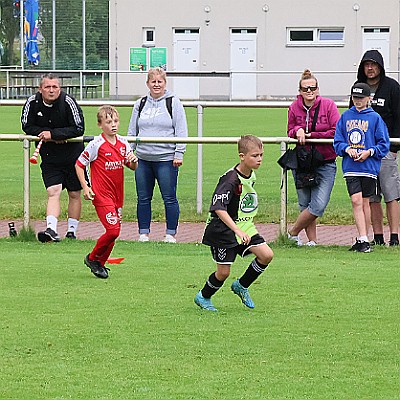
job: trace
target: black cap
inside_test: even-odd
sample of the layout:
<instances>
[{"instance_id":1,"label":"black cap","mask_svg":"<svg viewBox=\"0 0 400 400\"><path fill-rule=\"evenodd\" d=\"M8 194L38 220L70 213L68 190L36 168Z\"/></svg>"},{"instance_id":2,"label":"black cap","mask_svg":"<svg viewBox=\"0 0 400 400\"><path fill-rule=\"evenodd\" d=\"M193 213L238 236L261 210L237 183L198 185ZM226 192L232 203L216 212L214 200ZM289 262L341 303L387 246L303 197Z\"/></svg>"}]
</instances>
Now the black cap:
<instances>
[{"instance_id":1,"label":"black cap","mask_svg":"<svg viewBox=\"0 0 400 400\"><path fill-rule=\"evenodd\" d=\"M358 83L354 84L351 90L351 96L361 98L368 97L371 95L371 91L369 85L365 83Z\"/></svg>"}]
</instances>

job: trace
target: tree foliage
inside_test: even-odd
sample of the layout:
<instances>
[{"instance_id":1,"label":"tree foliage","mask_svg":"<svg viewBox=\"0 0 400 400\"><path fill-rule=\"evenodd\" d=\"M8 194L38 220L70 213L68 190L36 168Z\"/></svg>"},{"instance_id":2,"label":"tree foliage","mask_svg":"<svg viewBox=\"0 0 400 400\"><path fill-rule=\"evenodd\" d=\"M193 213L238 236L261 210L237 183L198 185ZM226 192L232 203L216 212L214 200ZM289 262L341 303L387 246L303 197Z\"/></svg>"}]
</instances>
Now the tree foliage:
<instances>
[{"instance_id":1,"label":"tree foliage","mask_svg":"<svg viewBox=\"0 0 400 400\"><path fill-rule=\"evenodd\" d=\"M18 63L20 59L20 55L15 52L14 46L15 38L19 35L20 29L20 19L16 9L12 0L0 0L0 41L4 49L4 54L1 60L1 65L14 65Z\"/></svg>"},{"instance_id":2,"label":"tree foliage","mask_svg":"<svg viewBox=\"0 0 400 400\"><path fill-rule=\"evenodd\" d=\"M42 69L53 68L53 48L55 47L55 63L57 69L83 69L83 0L55 0L55 25L53 21L53 0L39 0L39 49L41 56L41 61L38 68ZM108 56L109 30L108 26L109 0L86 0L85 26L86 50L86 69L108 69ZM11 64L19 62L19 55L13 52L14 41L19 41L19 18L13 16L13 0L0 0L1 13L0 34L0 39L6 51L7 57L3 58L2 64ZM53 44L53 27L55 27L55 46Z\"/></svg>"}]
</instances>

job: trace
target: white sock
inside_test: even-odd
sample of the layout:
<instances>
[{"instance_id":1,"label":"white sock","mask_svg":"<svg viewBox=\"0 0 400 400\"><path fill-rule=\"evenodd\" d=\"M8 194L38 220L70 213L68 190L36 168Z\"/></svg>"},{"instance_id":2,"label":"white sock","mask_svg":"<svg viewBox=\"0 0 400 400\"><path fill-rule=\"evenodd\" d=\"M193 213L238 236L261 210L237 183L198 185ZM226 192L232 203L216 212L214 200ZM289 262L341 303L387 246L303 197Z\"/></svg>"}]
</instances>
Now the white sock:
<instances>
[{"instance_id":1,"label":"white sock","mask_svg":"<svg viewBox=\"0 0 400 400\"><path fill-rule=\"evenodd\" d=\"M366 236L360 236L359 239L360 242L368 242L368 237Z\"/></svg>"},{"instance_id":2,"label":"white sock","mask_svg":"<svg viewBox=\"0 0 400 400\"><path fill-rule=\"evenodd\" d=\"M56 217L52 215L48 215L46 218L47 228L49 228L53 230L55 232L57 232L57 225L58 221Z\"/></svg>"},{"instance_id":3,"label":"white sock","mask_svg":"<svg viewBox=\"0 0 400 400\"><path fill-rule=\"evenodd\" d=\"M72 218L68 218L68 227L67 231L70 232L76 233L79 222L77 219Z\"/></svg>"}]
</instances>

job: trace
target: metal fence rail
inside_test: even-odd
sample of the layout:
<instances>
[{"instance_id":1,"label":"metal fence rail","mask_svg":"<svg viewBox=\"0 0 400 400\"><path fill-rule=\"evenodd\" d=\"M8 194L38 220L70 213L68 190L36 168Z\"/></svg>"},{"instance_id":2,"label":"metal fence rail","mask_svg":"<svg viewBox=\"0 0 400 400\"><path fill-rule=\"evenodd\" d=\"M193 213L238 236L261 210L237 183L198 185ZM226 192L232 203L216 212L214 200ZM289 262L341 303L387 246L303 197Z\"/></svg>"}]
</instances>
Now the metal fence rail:
<instances>
[{"instance_id":1,"label":"metal fence rail","mask_svg":"<svg viewBox=\"0 0 400 400\"><path fill-rule=\"evenodd\" d=\"M200 149L198 152L197 179L197 187L196 200L198 213L202 213L202 155L201 146L204 144L236 144L240 137L198 137L176 138L169 138L149 137L145 138L137 137L126 137L130 143L178 143L197 144ZM38 137L21 134L0 134L0 141L23 141L23 177L24 187L23 191L24 195L24 217L23 222L26 229L30 224L30 162L29 164L31 142L39 141ZM280 234L286 234L287 230L287 172L282 169L281 174L280 205ZM259 137L259 139L266 145L279 144L282 155L287 149L290 143L296 144L298 140L287 137ZM70 142L90 142L94 137L92 136L84 136L67 140ZM311 143L333 143L333 139L307 139L306 142ZM400 144L400 139L390 139L391 143Z\"/></svg>"},{"instance_id":2,"label":"metal fence rail","mask_svg":"<svg viewBox=\"0 0 400 400\"><path fill-rule=\"evenodd\" d=\"M196 200L197 208L199 215L202 211L203 196L202 195L202 144L232 144L237 143L239 137L198 137L176 138L169 138L149 137L145 138L137 137L126 137L130 143L178 143L197 144L199 148L198 153ZM23 141L23 177L24 187L23 191L24 195L24 220L24 227L28 228L30 224L30 162L29 164L31 142L39 141L38 137L21 134L0 134L0 141ZM287 172L282 170L281 175L282 184L280 191L280 231L283 235L287 229ZM297 140L286 137L259 137L264 144L280 144L281 155L285 152L289 143L297 143ZM67 140L70 142L88 142L92 140L94 136L85 136ZM322 143L331 143L333 140L325 139L310 139L309 142Z\"/></svg>"}]
</instances>

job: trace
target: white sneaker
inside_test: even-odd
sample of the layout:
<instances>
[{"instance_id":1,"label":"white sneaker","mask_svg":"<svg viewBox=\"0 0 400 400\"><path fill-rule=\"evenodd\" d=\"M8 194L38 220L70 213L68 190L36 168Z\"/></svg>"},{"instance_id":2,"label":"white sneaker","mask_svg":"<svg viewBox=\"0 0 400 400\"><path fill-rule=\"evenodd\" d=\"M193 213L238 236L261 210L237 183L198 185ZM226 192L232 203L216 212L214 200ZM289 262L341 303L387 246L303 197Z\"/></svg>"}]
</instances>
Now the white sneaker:
<instances>
[{"instance_id":1,"label":"white sneaker","mask_svg":"<svg viewBox=\"0 0 400 400\"><path fill-rule=\"evenodd\" d=\"M176 243L176 239L173 235L167 234L166 235L164 239L164 242L167 243Z\"/></svg>"},{"instance_id":2,"label":"white sneaker","mask_svg":"<svg viewBox=\"0 0 400 400\"><path fill-rule=\"evenodd\" d=\"M317 243L314 241L308 241L306 244L306 246L308 246L312 247L317 246Z\"/></svg>"},{"instance_id":3,"label":"white sneaker","mask_svg":"<svg viewBox=\"0 0 400 400\"><path fill-rule=\"evenodd\" d=\"M138 241L141 242L148 242L149 240L149 236L146 234L140 234Z\"/></svg>"},{"instance_id":4,"label":"white sneaker","mask_svg":"<svg viewBox=\"0 0 400 400\"><path fill-rule=\"evenodd\" d=\"M289 239L295 242L296 242L297 246L302 246L303 244L299 236L297 235L291 235L288 233L287 235Z\"/></svg>"}]
</instances>

